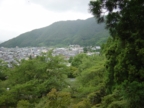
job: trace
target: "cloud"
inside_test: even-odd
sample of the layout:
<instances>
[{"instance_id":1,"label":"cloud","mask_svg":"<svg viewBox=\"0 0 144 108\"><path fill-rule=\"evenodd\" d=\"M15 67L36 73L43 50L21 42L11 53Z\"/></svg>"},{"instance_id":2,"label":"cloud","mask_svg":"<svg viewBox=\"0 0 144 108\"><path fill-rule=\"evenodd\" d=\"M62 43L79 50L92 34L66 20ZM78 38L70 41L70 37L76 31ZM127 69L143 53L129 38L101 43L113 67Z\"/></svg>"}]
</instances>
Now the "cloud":
<instances>
[{"instance_id":1,"label":"cloud","mask_svg":"<svg viewBox=\"0 0 144 108\"><path fill-rule=\"evenodd\" d=\"M1 39L0 37L0 42L3 42L7 40L15 37L19 35L20 34L12 31L10 31L0 30L0 35Z\"/></svg>"},{"instance_id":2,"label":"cloud","mask_svg":"<svg viewBox=\"0 0 144 108\"><path fill-rule=\"evenodd\" d=\"M90 0L29 0L29 2L36 3L43 6L44 7L51 11L57 11L59 12L64 11L62 12L66 11L70 11L72 10L74 11L88 13L89 5L88 7L89 1Z\"/></svg>"},{"instance_id":3,"label":"cloud","mask_svg":"<svg viewBox=\"0 0 144 108\"><path fill-rule=\"evenodd\" d=\"M70 0L72 1L66 0L0 0L0 40L5 40L11 37L11 38L15 36L13 35L19 34L39 28L47 26L53 23L58 21L82 19L85 19L93 16L89 13L88 12L88 0Z\"/></svg>"}]
</instances>

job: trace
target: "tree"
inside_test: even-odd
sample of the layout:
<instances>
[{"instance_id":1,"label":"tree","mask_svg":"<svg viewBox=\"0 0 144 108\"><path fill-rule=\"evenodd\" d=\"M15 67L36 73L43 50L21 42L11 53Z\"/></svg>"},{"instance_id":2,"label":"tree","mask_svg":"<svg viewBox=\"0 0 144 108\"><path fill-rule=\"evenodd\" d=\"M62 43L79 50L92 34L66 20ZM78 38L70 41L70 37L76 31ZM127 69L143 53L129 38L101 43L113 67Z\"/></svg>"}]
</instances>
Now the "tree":
<instances>
[{"instance_id":1,"label":"tree","mask_svg":"<svg viewBox=\"0 0 144 108\"><path fill-rule=\"evenodd\" d=\"M8 67L7 64L5 62L0 60L0 96L5 90L6 92L6 87L5 84L6 86L7 74Z\"/></svg>"},{"instance_id":2,"label":"tree","mask_svg":"<svg viewBox=\"0 0 144 108\"><path fill-rule=\"evenodd\" d=\"M77 87L78 94L77 92L77 97L86 98L87 96L89 101L92 105L97 104L101 102L101 98L104 94L104 90L103 90L105 83L104 85L105 77L106 77L104 65L105 61L105 57L103 56L96 55L93 55L89 56L87 58L83 58L82 61L82 62L79 66L80 73L76 78L76 82L79 87L78 89Z\"/></svg>"},{"instance_id":3,"label":"tree","mask_svg":"<svg viewBox=\"0 0 144 108\"><path fill-rule=\"evenodd\" d=\"M35 102L41 98L41 97L46 95L52 88L56 88L57 90L61 90L62 88L67 86L66 81L65 81L67 69L66 62L61 56L52 56L52 52L47 53L49 54L44 54L41 56L28 60L23 60L20 65L17 65L11 69L7 70L9 71L7 82L8 82L7 87L11 88L10 89L9 91L6 91L6 87L4 92L4 89L3 92L0 98L0 106L2 106L6 105L10 107L16 107L16 105L25 105L29 104L27 102L30 102L30 104ZM24 101L22 100L27 100L26 102Z\"/></svg>"},{"instance_id":4,"label":"tree","mask_svg":"<svg viewBox=\"0 0 144 108\"><path fill-rule=\"evenodd\" d=\"M144 1L142 0L98 0L96 1L90 1L90 10L93 14L98 20L98 22L106 22L106 26L109 30L112 37L110 45L108 45L106 53L107 60L106 67L108 74L107 86L109 90L109 93L112 93L114 89L118 86L123 86L125 97L128 100L129 108L140 108L144 106L144 104L142 101L144 98L144 94L143 90L144 86L144 67L143 69L144 61L144 55L143 57L144 51L144 13ZM108 14L105 19L104 13L107 12ZM130 96L134 95L134 97Z\"/></svg>"},{"instance_id":5,"label":"tree","mask_svg":"<svg viewBox=\"0 0 144 108\"><path fill-rule=\"evenodd\" d=\"M5 62L0 60L0 80L6 80L6 76L7 64L5 63L3 63Z\"/></svg>"},{"instance_id":6,"label":"tree","mask_svg":"<svg viewBox=\"0 0 144 108\"><path fill-rule=\"evenodd\" d=\"M80 67L78 66L82 63L82 59L86 57L87 57L87 55L83 53L76 55L70 62L72 66L76 67Z\"/></svg>"},{"instance_id":7,"label":"tree","mask_svg":"<svg viewBox=\"0 0 144 108\"><path fill-rule=\"evenodd\" d=\"M83 48L84 53L87 53L88 52L88 48L86 47Z\"/></svg>"},{"instance_id":8,"label":"tree","mask_svg":"<svg viewBox=\"0 0 144 108\"><path fill-rule=\"evenodd\" d=\"M47 108L68 108L66 107L70 106L71 98L71 94L69 92L57 91L56 89L52 89L47 95L48 96L46 96L42 99L41 100L35 107L38 108L42 108L40 107Z\"/></svg>"},{"instance_id":9,"label":"tree","mask_svg":"<svg viewBox=\"0 0 144 108\"><path fill-rule=\"evenodd\" d=\"M26 100L20 100L17 105L17 108L31 108L31 107L30 103Z\"/></svg>"}]
</instances>

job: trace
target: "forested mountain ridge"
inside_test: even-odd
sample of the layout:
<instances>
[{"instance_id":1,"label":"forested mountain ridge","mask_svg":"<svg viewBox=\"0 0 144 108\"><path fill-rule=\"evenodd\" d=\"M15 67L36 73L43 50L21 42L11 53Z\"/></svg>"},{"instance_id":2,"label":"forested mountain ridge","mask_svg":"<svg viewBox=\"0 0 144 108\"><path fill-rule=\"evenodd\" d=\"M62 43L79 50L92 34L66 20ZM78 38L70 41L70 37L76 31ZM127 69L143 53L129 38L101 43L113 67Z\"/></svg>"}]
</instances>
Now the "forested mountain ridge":
<instances>
[{"instance_id":1,"label":"forested mountain ridge","mask_svg":"<svg viewBox=\"0 0 144 108\"><path fill-rule=\"evenodd\" d=\"M33 30L22 34L17 37L0 44L0 46L7 47L13 47L17 46L21 47L36 46L66 46L72 44L78 44L82 46L95 45L99 45L102 43L104 43L109 35L107 30L105 29L105 25L104 23L100 24L97 24L96 20L93 18L89 18L85 20L63 21L56 22L54 23L49 26L42 28Z\"/></svg>"}]
</instances>

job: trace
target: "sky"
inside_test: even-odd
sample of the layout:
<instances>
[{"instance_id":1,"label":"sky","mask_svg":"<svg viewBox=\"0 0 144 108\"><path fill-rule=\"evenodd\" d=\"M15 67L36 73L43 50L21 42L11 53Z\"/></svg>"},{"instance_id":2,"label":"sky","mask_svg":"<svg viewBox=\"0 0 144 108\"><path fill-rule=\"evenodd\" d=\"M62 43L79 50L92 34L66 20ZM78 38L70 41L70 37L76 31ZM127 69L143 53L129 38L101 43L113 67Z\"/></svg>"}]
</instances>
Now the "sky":
<instances>
[{"instance_id":1,"label":"sky","mask_svg":"<svg viewBox=\"0 0 144 108\"><path fill-rule=\"evenodd\" d=\"M92 15L89 11L89 7L88 5L90 0L0 0L0 41L6 41L15 37L16 37L21 34L31 30L40 28L48 26L55 22L60 21L73 20L82 19L86 19L92 17Z\"/></svg>"}]
</instances>

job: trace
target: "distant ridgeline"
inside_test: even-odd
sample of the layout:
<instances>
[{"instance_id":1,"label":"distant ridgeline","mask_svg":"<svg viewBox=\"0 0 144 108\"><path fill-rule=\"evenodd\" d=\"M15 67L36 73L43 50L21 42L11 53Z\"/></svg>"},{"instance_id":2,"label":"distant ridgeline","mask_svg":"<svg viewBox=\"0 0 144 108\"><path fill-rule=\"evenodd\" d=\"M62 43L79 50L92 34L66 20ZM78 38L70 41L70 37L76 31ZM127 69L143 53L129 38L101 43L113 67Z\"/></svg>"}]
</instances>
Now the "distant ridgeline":
<instances>
[{"instance_id":1,"label":"distant ridgeline","mask_svg":"<svg viewBox=\"0 0 144 108\"><path fill-rule=\"evenodd\" d=\"M105 23L99 24L98 25L95 19L96 18L88 18L90 19L82 20L66 21L62 21L56 22L46 27L34 30L22 34L17 37L0 44L1 47L17 47L15 46L24 47L37 47L46 46L51 47L49 46L54 46L58 47L67 46L71 44L78 44L82 46L91 46L100 45L106 41L109 35L108 31L105 28Z\"/></svg>"}]
</instances>

